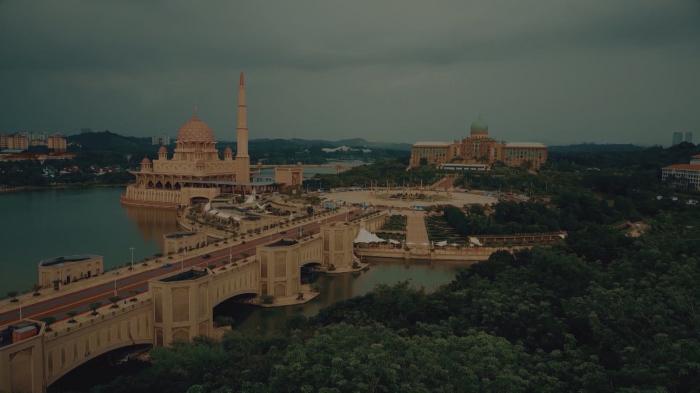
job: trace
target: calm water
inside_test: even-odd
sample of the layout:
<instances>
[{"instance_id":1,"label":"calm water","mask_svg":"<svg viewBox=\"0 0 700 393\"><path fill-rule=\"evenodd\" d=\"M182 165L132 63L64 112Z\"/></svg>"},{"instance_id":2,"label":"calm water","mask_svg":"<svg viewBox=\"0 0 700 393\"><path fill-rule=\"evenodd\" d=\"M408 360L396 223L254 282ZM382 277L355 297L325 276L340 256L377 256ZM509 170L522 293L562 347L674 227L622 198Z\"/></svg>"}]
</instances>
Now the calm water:
<instances>
[{"instance_id":1,"label":"calm water","mask_svg":"<svg viewBox=\"0 0 700 393\"><path fill-rule=\"evenodd\" d=\"M305 304L279 308L261 308L229 301L222 304L215 309L215 316L230 316L234 318L236 329L241 331L266 333L284 326L288 317L299 314L309 317L317 314L319 310L334 303L371 292L378 284L392 284L407 280L416 288L424 287L426 291L432 291L454 279L457 270L457 266L446 264L439 264L391 262L385 260L380 262L371 261L370 269L360 273L336 275L320 275L316 282L320 287L320 296Z\"/></svg>"},{"instance_id":2,"label":"calm water","mask_svg":"<svg viewBox=\"0 0 700 393\"><path fill-rule=\"evenodd\" d=\"M163 234L177 229L176 218L173 211L126 207L120 206L119 197L123 189L119 188L96 188L38 191L0 194L0 272L0 297L10 290L27 290L36 282L37 276L36 268L39 261L46 258L63 255L90 253L104 256L105 268L130 262L130 247L134 247L135 261L161 251Z\"/></svg>"},{"instance_id":3,"label":"calm water","mask_svg":"<svg viewBox=\"0 0 700 393\"><path fill-rule=\"evenodd\" d=\"M124 207L118 201L123 188L89 188L91 189L59 190L0 194L0 272L0 296L11 290L26 290L36 281L36 264L42 259L60 255L83 253L104 255L106 268L126 263L130 260L129 246L135 247L135 260L160 252L162 245L162 235L177 229L174 211ZM216 308L215 315L231 315L236 322L236 330L268 332L284 325L288 317L297 314L313 316L322 308L342 300L367 293L380 284L391 284L407 280L413 285L431 291L452 280L457 268L446 264L411 264L383 261L372 262L369 270L360 273L318 277L317 282L321 292L317 298L303 305L280 308L258 308L229 301ZM93 383L87 376L92 375L95 368L114 367L114 375L133 372L142 366L129 362L119 367L115 362L124 355L117 353L103 356L78 368L51 389L56 392L68 388L87 388Z\"/></svg>"}]
</instances>

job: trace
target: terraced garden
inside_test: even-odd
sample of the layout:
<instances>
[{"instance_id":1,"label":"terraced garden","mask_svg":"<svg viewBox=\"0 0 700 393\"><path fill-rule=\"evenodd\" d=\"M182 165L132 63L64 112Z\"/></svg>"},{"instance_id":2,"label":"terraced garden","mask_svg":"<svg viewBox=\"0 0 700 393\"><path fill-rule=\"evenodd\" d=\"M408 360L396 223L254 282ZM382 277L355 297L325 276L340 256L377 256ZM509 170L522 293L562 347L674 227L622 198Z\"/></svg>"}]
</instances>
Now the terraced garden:
<instances>
[{"instance_id":1,"label":"terraced garden","mask_svg":"<svg viewBox=\"0 0 700 393\"><path fill-rule=\"evenodd\" d=\"M406 233L407 217L404 215L391 215L384 224L381 229L377 232L377 236L378 236L384 239L391 239L399 241L404 241L406 238Z\"/></svg>"},{"instance_id":2,"label":"terraced garden","mask_svg":"<svg viewBox=\"0 0 700 393\"><path fill-rule=\"evenodd\" d=\"M468 243L467 239L459 235L455 229L447 223L447 221L443 215L430 215L425 218L426 228L428 233L428 237L431 242L435 242L446 241L450 244L455 244L463 246Z\"/></svg>"}]
</instances>

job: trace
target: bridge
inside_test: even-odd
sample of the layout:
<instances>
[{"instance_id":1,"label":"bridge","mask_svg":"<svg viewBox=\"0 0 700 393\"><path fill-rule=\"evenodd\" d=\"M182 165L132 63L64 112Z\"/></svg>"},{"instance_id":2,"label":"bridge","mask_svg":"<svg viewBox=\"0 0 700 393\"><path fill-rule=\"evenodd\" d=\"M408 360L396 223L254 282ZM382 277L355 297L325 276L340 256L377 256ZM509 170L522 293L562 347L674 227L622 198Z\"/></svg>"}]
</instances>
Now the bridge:
<instances>
[{"instance_id":1,"label":"bridge","mask_svg":"<svg viewBox=\"0 0 700 393\"><path fill-rule=\"evenodd\" d=\"M336 174L352 169L351 165L338 162L339 163L323 164L300 164L296 165L292 164L250 164L251 171L264 169L285 168L292 168L315 169L332 169L336 171Z\"/></svg>"},{"instance_id":2,"label":"bridge","mask_svg":"<svg viewBox=\"0 0 700 393\"><path fill-rule=\"evenodd\" d=\"M364 267L353 254L353 241L361 225L373 231L382 225L386 217L385 212L373 212L365 215L344 213L329 216L320 221L308 221L283 233L277 233L239 244L220 248L217 252L184 259L172 265L135 273L110 283L101 283L76 291L58 295L19 310L15 309L0 314L0 325L14 324L18 327L13 334L31 333L27 338L21 337L0 348L0 391L14 393L25 392L40 393L70 371L90 360L116 349L142 344L168 346L177 341L188 341L198 336L217 337L220 332L213 326L213 308L223 301L242 294L252 294L282 305L306 301L315 295L302 287L300 272L302 266L313 262L329 273L341 273L355 271ZM75 315L71 310L90 308L89 304L128 291L131 295L124 299ZM59 321L49 325L38 319L47 316L56 316ZM289 237L288 232L297 233L300 226L306 234L297 238Z\"/></svg>"}]
</instances>

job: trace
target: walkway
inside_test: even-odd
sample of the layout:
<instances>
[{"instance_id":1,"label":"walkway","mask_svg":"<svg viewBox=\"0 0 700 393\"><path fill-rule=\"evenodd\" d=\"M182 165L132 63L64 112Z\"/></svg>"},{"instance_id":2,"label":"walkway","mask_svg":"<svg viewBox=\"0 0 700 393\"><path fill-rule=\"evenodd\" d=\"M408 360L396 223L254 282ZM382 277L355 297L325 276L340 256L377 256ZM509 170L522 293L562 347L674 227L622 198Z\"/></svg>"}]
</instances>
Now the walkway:
<instances>
[{"instance_id":1,"label":"walkway","mask_svg":"<svg viewBox=\"0 0 700 393\"><path fill-rule=\"evenodd\" d=\"M454 182L456 177L454 174L450 174L445 176L431 185L430 189L442 189L446 190L453 189L454 187Z\"/></svg>"},{"instance_id":2,"label":"walkway","mask_svg":"<svg viewBox=\"0 0 700 393\"><path fill-rule=\"evenodd\" d=\"M406 213L407 217L406 234L406 242L409 247L414 248L424 248L429 249L429 240L424 218L425 218L425 213L421 211L412 211Z\"/></svg>"}]
</instances>

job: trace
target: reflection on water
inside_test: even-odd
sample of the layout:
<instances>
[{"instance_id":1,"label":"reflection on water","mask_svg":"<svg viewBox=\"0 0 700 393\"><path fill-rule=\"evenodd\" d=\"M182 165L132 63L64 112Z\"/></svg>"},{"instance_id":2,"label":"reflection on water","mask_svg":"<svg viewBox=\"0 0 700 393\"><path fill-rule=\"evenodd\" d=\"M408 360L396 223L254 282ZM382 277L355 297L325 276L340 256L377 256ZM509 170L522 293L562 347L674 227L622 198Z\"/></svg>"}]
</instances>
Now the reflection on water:
<instances>
[{"instance_id":1,"label":"reflection on water","mask_svg":"<svg viewBox=\"0 0 700 393\"><path fill-rule=\"evenodd\" d=\"M410 264L401 262L377 261L370 261L371 265L369 270L353 274L331 275L320 275L317 282L320 287L320 295L312 301L301 305L277 308L262 308L230 301L225 302L215 308L215 316L231 316L235 322L236 329L243 331L264 333L283 328L290 316L301 315L309 317L315 315L323 308L343 300L368 293L381 284L393 284L403 281L408 281L416 288L424 287L426 291L433 291L442 285L449 283L454 277L458 268L454 265L442 264Z\"/></svg>"},{"instance_id":2,"label":"reflection on water","mask_svg":"<svg viewBox=\"0 0 700 393\"><path fill-rule=\"evenodd\" d=\"M151 242L158 245L158 249L162 251L164 246L164 239L162 235L176 231L178 228L176 211L171 209L158 209L143 207L123 206L129 219L136 225L145 242Z\"/></svg>"},{"instance_id":3,"label":"reflection on water","mask_svg":"<svg viewBox=\"0 0 700 393\"><path fill-rule=\"evenodd\" d=\"M111 267L127 263L131 257L129 247L134 247L134 255L137 260L154 254L162 250L162 234L176 230L176 215L174 211L141 208L122 207L119 199L123 189L119 187L36 191L0 194L0 203L2 223L0 227L0 269L4 274L0 275L0 292L4 293L11 290L27 290L37 281L36 265L40 260L56 256L91 253L104 256L105 267Z\"/></svg>"}]
</instances>

